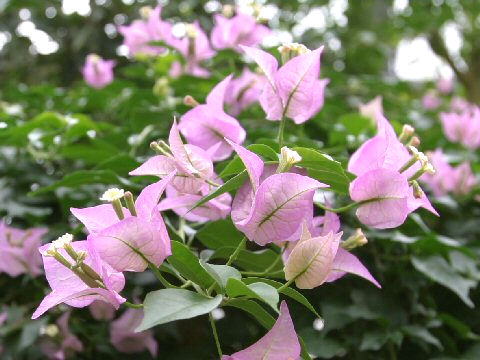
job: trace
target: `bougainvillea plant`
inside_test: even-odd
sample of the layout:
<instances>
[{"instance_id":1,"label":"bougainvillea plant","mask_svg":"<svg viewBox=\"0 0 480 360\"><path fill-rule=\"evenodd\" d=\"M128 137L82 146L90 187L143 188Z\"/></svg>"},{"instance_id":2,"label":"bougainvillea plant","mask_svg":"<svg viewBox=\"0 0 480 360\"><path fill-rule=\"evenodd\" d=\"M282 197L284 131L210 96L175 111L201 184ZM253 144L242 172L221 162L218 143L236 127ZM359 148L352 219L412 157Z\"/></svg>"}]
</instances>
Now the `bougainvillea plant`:
<instances>
[{"instance_id":1,"label":"bougainvillea plant","mask_svg":"<svg viewBox=\"0 0 480 360\"><path fill-rule=\"evenodd\" d=\"M359 107L358 121L365 121L377 134L365 137L343 157L321 145L314 137L302 138L302 131L328 104L328 88L336 86L320 70L325 47L310 48L298 43L286 43L275 49L261 50L263 38L273 36L271 30L253 15L230 9L215 15L210 38L198 21L179 27L161 17L162 7L142 8L141 18L118 28L131 59L155 68L153 59L168 59L168 71L155 84L154 93L167 94L165 82L181 77L212 80L203 100L189 93L177 94L178 109L167 114L160 135L149 143L145 141L156 126L150 125L127 141L132 145L131 162L122 165L131 178L113 177L93 189L96 198L70 207L72 231L42 245L47 228L16 229L0 222L0 271L14 277L25 273L33 277L44 274L50 289L31 313L31 319L41 319L51 312L63 312L53 325L43 326L42 352L50 358L63 359L82 352L85 344L68 328L73 308L88 308L96 322L108 321L110 343L118 352L133 353L147 350L153 358L163 353L154 336L155 326L201 317L210 329L217 353L210 356L226 360L296 360L313 358L288 308L302 307L322 323L318 308L308 300L320 287L341 288L346 276L381 295L386 282L380 267L370 268L359 251L370 247L367 237L399 236L395 230L413 218L423 227L419 213L438 218L437 199L452 194L458 197L469 195L478 183L468 160L454 166L441 148L425 153L419 150L422 139L413 126L393 124L383 109L381 95ZM472 151L480 146L480 108L459 100L439 116L446 139ZM215 322L226 308L234 308L254 318L265 330L248 347L224 342ZM89 53L81 70L86 84L97 92L116 82L117 62ZM452 91L452 83L442 79L421 101L427 111L443 106L442 97ZM275 140L251 135L252 124L243 123L240 114L256 106L264 111L254 119L255 127L275 129ZM220 76L210 63L223 51L229 51L233 66ZM140 282L154 279L153 286L137 286ZM467 291L461 299L472 307ZM65 122L74 127L76 119L67 118ZM420 272L424 262L412 262ZM1 313L0 323L7 321L7 313Z\"/></svg>"}]
</instances>

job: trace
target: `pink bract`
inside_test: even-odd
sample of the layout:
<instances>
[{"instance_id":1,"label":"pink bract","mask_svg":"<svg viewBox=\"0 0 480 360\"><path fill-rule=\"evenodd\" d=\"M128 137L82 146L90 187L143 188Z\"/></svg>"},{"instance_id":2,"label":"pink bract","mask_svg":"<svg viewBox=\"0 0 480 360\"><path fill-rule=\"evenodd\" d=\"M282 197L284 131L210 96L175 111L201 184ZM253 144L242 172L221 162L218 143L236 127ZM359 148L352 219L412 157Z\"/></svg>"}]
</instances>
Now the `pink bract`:
<instances>
[{"instance_id":1,"label":"pink bract","mask_svg":"<svg viewBox=\"0 0 480 360\"><path fill-rule=\"evenodd\" d=\"M302 222L311 220L313 209L313 196L316 189L328 186L310 178L293 172L275 174L271 167L264 169L263 162L257 155L239 145L229 142L245 165L250 179L238 191L232 204L232 219L236 227L246 235L248 239L263 246L271 242L277 243L294 240L293 238L301 229Z\"/></svg>"},{"instance_id":2,"label":"pink bract","mask_svg":"<svg viewBox=\"0 0 480 360\"><path fill-rule=\"evenodd\" d=\"M270 54L262 50L256 48L245 46L241 46L246 55L251 58L257 63L264 73L267 79L260 97L260 103L267 116L267 120L279 121L285 116L293 120L296 124L300 124L308 120L318 112L323 105L324 91L327 81L319 79L320 67L320 59L323 47L317 49L295 57L279 68L277 60Z\"/></svg>"},{"instance_id":3,"label":"pink bract","mask_svg":"<svg viewBox=\"0 0 480 360\"><path fill-rule=\"evenodd\" d=\"M60 332L57 336L60 340L60 344L53 339L46 339L40 343L40 347L43 353L50 359L58 360L62 360L66 359L75 352L83 352L83 345L81 341L70 331L68 324L71 312L69 311L63 314L57 319L56 323Z\"/></svg>"},{"instance_id":4,"label":"pink bract","mask_svg":"<svg viewBox=\"0 0 480 360\"><path fill-rule=\"evenodd\" d=\"M49 248L50 244L43 245L39 250L42 255L46 278L52 290L43 300L32 316L32 319L36 319L51 308L61 303L65 303L74 307L84 307L89 305L96 300L107 302L117 309L126 300L118 294L123 288L125 284L125 280L123 274L115 271L112 267L102 261L99 256L94 247L86 241L77 241L70 243L76 252L85 251L86 255L84 262L92 268L102 279L106 288L93 288L84 283L74 272L59 262L53 257L44 255L45 251ZM64 258L74 263L64 249L60 249L59 252Z\"/></svg>"},{"instance_id":5,"label":"pink bract","mask_svg":"<svg viewBox=\"0 0 480 360\"><path fill-rule=\"evenodd\" d=\"M108 212L105 207L110 205L104 205L83 209L72 208L70 212L85 224L90 232L87 240L95 247L103 261L107 262L111 266L118 271L131 271L140 272L145 270L149 262L157 266L161 264L167 256L171 255L170 239L162 217L157 208L158 203L166 187L173 179L175 172L173 172L163 179L144 188L135 202L137 216L128 215L123 220L119 220L113 210L111 216L107 218L100 218ZM93 222L96 227L91 227Z\"/></svg>"},{"instance_id":6,"label":"pink bract","mask_svg":"<svg viewBox=\"0 0 480 360\"><path fill-rule=\"evenodd\" d=\"M82 70L85 82L89 85L95 88L102 88L106 86L112 82L114 78L113 69L116 63L114 60L104 60L95 54L89 54L87 58Z\"/></svg>"},{"instance_id":7,"label":"pink bract","mask_svg":"<svg viewBox=\"0 0 480 360\"><path fill-rule=\"evenodd\" d=\"M132 353L141 352L145 350L149 351L152 357L156 357L158 350L158 345L153 336L153 333L150 329L142 332L135 332L135 330L140 324L143 318L143 311L140 309L127 309L119 318L113 321L110 326L110 340L115 349L124 353Z\"/></svg>"},{"instance_id":8,"label":"pink bract","mask_svg":"<svg viewBox=\"0 0 480 360\"><path fill-rule=\"evenodd\" d=\"M295 329L286 302L282 301L280 308L280 314L274 325L269 332L253 345L243 350L229 356L224 355L221 360L252 360L256 359L273 360L299 360L301 349Z\"/></svg>"},{"instance_id":9,"label":"pink bract","mask_svg":"<svg viewBox=\"0 0 480 360\"><path fill-rule=\"evenodd\" d=\"M179 130L190 144L194 145L206 150L220 143L216 151L211 158L215 161L219 161L227 158L231 155L232 151L225 138L235 143L240 144L244 142L246 136L246 132L236 119L225 113L223 107L226 90L233 75L230 75L215 86L208 95L206 100L206 104L197 105L182 116L179 125Z\"/></svg>"},{"instance_id":10,"label":"pink bract","mask_svg":"<svg viewBox=\"0 0 480 360\"><path fill-rule=\"evenodd\" d=\"M250 15L242 13L239 13L231 18L227 18L219 14L214 15L215 26L214 27L211 34L211 41L214 48L221 49L232 48L241 53L241 49L239 45L254 46L260 44L263 39L271 34L270 28L257 23L256 19Z\"/></svg>"},{"instance_id":11,"label":"pink bract","mask_svg":"<svg viewBox=\"0 0 480 360\"><path fill-rule=\"evenodd\" d=\"M33 276L38 276L41 272L42 259L37 249L42 245L41 237L47 232L47 228L34 228L23 230L7 226L3 221L0 221L0 273L4 272L13 277L23 274L29 274Z\"/></svg>"},{"instance_id":12,"label":"pink bract","mask_svg":"<svg viewBox=\"0 0 480 360\"><path fill-rule=\"evenodd\" d=\"M252 72L246 67L242 72L240 76L230 81L230 83L225 94L225 103L229 105L229 113L235 117L239 114L246 108L258 101L266 80L265 76Z\"/></svg>"}]
</instances>

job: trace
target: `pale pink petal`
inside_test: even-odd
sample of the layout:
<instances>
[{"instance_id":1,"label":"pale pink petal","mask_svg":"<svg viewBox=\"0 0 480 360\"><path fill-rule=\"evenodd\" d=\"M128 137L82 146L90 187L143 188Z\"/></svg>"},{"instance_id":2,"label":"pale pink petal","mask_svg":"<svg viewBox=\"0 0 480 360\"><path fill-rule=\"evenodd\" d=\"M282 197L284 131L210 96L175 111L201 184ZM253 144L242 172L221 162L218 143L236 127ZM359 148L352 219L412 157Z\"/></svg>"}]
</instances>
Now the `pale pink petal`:
<instances>
[{"instance_id":1,"label":"pale pink petal","mask_svg":"<svg viewBox=\"0 0 480 360\"><path fill-rule=\"evenodd\" d=\"M165 190L166 186L170 183L176 174L176 171L173 171L167 176L161 180L153 184L149 185L142 190L135 202L135 207L138 217L142 218L150 222L156 209L158 203Z\"/></svg>"},{"instance_id":2,"label":"pale pink petal","mask_svg":"<svg viewBox=\"0 0 480 360\"><path fill-rule=\"evenodd\" d=\"M230 83L231 80L233 76L231 73L229 76L228 76L220 82L211 90L206 99L206 103L211 106L223 110L224 99L225 97L225 92Z\"/></svg>"},{"instance_id":3,"label":"pale pink petal","mask_svg":"<svg viewBox=\"0 0 480 360\"><path fill-rule=\"evenodd\" d=\"M285 115L292 119L297 123L301 123L307 120L312 114L312 110L315 90L321 85L317 82L320 70L320 57L324 47L319 48L306 54L297 56L293 58L280 68L275 76L276 88L283 104ZM318 92L316 98L318 101Z\"/></svg>"},{"instance_id":4,"label":"pale pink petal","mask_svg":"<svg viewBox=\"0 0 480 360\"><path fill-rule=\"evenodd\" d=\"M320 188L328 186L306 176L290 173L274 174L266 179L259 187L255 195L255 199L248 217L241 221L235 223L236 227L246 235L250 240L255 242L260 245L265 245L271 242L280 242L286 240L298 231L305 218L312 213L314 190Z\"/></svg>"},{"instance_id":5,"label":"pale pink petal","mask_svg":"<svg viewBox=\"0 0 480 360\"><path fill-rule=\"evenodd\" d=\"M259 188L260 178L263 172L264 164L261 158L256 154L248 150L242 146L235 143L227 139L226 140L232 147L238 155L244 164L249 176L254 192Z\"/></svg>"},{"instance_id":6,"label":"pale pink petal","mask_svg":"<svg viewBox=\"0 0 480 360\"><path fill-rule=\"evenodd\" d=\"M337 251L342 233L336 234L330 232L327 236L317 237L299 241L293 249L289 256L284 269L286 280L290 280L295 279L296 286L301 289L311 289L321 285L325 282L331 270L333 261Z\"/></svg>"},{"instance_id":7,"label":"pale pink petal","mask_svg":"<svg viewBox=\"0 0 480 360\"><path fill-rule=\"evenodd\" d=\"M359 276L371 282L380 289L381 286L370 273L367 268L363 265L357 257L346 250L340 247L339 247L335 257L332 264L332 269L328 277L325 281L327 282L331 282L336 280L348 273L354 274Z\"/></svg>"},{"instance_id":8,"label":"pale pink petal","mask_svg":"<svg viewBox=\"0 0 480 360\"><path fill-rule=\"evenodd\" d=\"M118 222L119 220L111 204L103 204L97 206L85 208L70 208L70 210L75 217L81 222L82 222L90 233L95 233L100 231ZM127 209L123 208L124 216L131 216Z\"/></svg>"},{"instance_id":9,"label":"pale pink petal","mask_svg":"<svg viewBox=\"0 0 480 360\"><path fill-rule=\"evenodd\" d=\"M281 360L300 360L301 347L295 330L293 322L290 316L286 302L282 301L280 308L280 315L272 328L267 334L254 344L247 348L230 356L223 356L222 360Z\"/></svg>"},{"instance_id":10,"label":"pale pink petal","mask_svg":"<svg viewBox=\"0 0 480 360\"><path fill-rule=\"evenodd\" d=\"M350 195L352 199L357 202L368 200L373 200L358 207L356 214L360 221L366 225L377 228L392 228L401 225L405 220L410 211L407 204L407 198L410 191L406 177L396 171L385 169L377 169L366 172L350 183Z\"/></svg>"},{"instance_id":11,"label":"pale pink petal","mask_svg":"<svg viewBox=\"0 0 480 360\"><path fill-rule=\"evenodd\" d=\"M162 263L167 255L167 249L166 244L170 240L164 238L163 234L159 232L155 222L149 222L143 219L136 217L129 217L107 228L96 234L88 236L88 241L91 242L96 249L101 259L118 271L127 271L142 272L147 268L148 264L145 259L158 266Z\"/></svg>"}]
</instances>

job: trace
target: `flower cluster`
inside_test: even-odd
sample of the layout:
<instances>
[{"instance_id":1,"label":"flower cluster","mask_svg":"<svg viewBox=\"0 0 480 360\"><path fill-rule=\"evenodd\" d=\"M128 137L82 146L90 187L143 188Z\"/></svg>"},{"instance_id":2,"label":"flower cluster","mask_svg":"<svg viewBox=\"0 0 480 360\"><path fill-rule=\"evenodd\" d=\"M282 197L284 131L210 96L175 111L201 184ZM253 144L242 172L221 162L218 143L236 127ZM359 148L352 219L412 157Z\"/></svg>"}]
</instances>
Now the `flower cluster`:
<instances>
[{"instance_id":1,"label":"flower cluster","mask_svg":"<svg viewBox=\"0 0 480 360\"><path fill-rule=\"evenodd\" d=\"M0 273L4 272L13 277L23 274L28 274L32 276L37 276L42 273L41 268L42 262L41 257L37 250L40 246L42 242L42 237L49 229L41 227L23 230L10 227L2 221L0 221Z\"/></svg>"}]
</instances>

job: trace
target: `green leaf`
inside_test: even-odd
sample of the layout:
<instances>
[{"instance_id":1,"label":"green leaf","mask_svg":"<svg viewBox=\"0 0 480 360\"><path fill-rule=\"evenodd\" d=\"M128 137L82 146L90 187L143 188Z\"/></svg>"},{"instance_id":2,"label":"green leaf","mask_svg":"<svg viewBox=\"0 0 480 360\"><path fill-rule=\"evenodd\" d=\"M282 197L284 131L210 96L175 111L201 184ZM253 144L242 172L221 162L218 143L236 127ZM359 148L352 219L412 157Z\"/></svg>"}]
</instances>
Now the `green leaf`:
<instances>
[{"instance_id":1,"label":"green leaf","mask_svg":"<svg viewBox=\"0 0 480 360\"><path fill-rule=\"evenodd\" d=\"M229 219L224 219L213 222L209 222L196 233L196 237L200 240L200 242L208 248L212 249L216 249L227 246L236 246L240 242L244 235L239 231L235 227L230 217Z\"/></svg>"},{"instance_id":2,"label":"green leaf","mask_svg":"<svg viewBox=\"0 0 480 360\"><path fill-rule=\"evenodd\" d=\"M244 182L247 178L247 174L246 170L242 171L242 172L230 179L221 186L211 193L203 198L195 204L189 211L191 211L198 207L215 198L225 193L238 189Z\"/></svg>"},{"instance_id":3,"label":"green leaf","mask_svg":"<svg viewBox=\"0 0 480 360\"><path fill-rule=\"evenodd\" d=\"M104 184L108 185L117 184L121 184L127 187L132 187L133 185L131 182L119 176L111 170L81 170L65 175L62 179L47 186L38 189L38 190L28 193L29 196L34 196L53 191L61 187L74 188L87 184Z\"/></svg>"},{"instance_id":4,"label":"green leaf","mask_svg":"<svg viewBox=\"0 0 480 360\"><path fill-rule=\"evenodd\" d=\"M144 303L144 317L141 323L136 330L138 332L143 331L157 325L164 324L172 321L192 318L200 315L207 314L219 306L222 300L222 296L218 295L213 298L206 297L195 292L183 289L161 289L147 294Z\"/></svg>"},{"instance_id":5,"label":"green leaf","mask_svg":"<svg viewBox=\"0 0 480 360\"><path fill-rule=\"evenodd\" d=\"M171 241L172 251L172 255L168 257L167 261L171 265L184 277L205 288L210 287L215 280L201 265L197 256L185 245L177 241Z\"/></svg>"},{"instance_id":6,"label":"green leaf","mask_svg":"<svg viewBox=\"0 0 480 360\"><path fill-rule=\"evenodd\" d=\"M402 327L403 332L408 335L412 337L416 338L422 341L435 346L436 347L440 350L444 349L443 348L442 344L440 342L436 337L432 335L428 329L423 326L417 325L407 325Z\"/></svg>"},{"instance_id":7,"label":"green leaf","mask_svg":"<svg viewBox=\"0 0 480 360\"><path fill-rule=\"evenodd\" d=\"M473 309L474 305L469 296L469 290L475 287L477 283L476 281L466 278L457 273L451 265L442 257L438 255L434 255L422 258L418 257L413 257L411 261L414 267L420 272L432 280L446 287L456 293L465 304Z\"/></svg>"},{"instance_id":8,"label":"green leaf","mask_svg":"<svg viewBox=\"0 0 480 360\"><path fill-rule=\"evenodd\" d=\"M228 296L234 298L244 296L264 302L277 312L278 312L278 305L279 297L278 293L275 288L265 283L259 282L248 285L244 284L242 281L232 278L227 281L226 290Z\"/></svg>"},{"instance_id":9,"label":"green leaf","mask_svg":"<svg viewBox=\"0 0 480 360\"><path fill-rule=\"evenodd\" d=\"M296 147L292 149L297 151L302 158L302 160L296 165L307 169L309 176L329 185L331 190L341 193L348 193L348 189L350 180L340 162L336 161L329 156L313 149L300 147Z\"/></svg>"},{"instance_id":10,"label":"green leaf","mask_svg":"<svg viewBox=\"0 0 480 360\"><path fill-rule=\"evenodd\" d=\"M232 299L225 303L225 306L235 307L240 309L248 313L254 317L262 326L268 330L274 325L275 319L264 309L257 303L251 300L245 299Z\"/></svg>"},{"instance_id":11,"label":"green leaf","mask_svg":"<svg viewBox=\"0 0 480 360\"><path fill-rule=\"evenodd\" d=\"M313 313L317 318L322 319L322 318L319 314L306 298L300 293L296 290L289 287L282 289L281 293L287 296L303 305ZM247 284L251 284L255 282L263 282L272 286L277 289L284 285L282 283L274 280L267 279L261 278L252 277L244 279L243 278L243 282Z\"/></svg>"},{"instance_id":12,"label":"green leaf","mask_svg":"<svg viewBox=\"0 0 480 360\"><path fill-rule=\"evenodd\" d=\"M480 340L480 335L473 332L468 325L447 313L438 314L438 318L445 324L449 326L456 331L457 331L462 338L472 340Z\"/></svg>"},{"instance_id":13,"label":"green leaf","mask_svg":"<svg viewBox=\"0 0 480 360\"><path fill-rule=\"evenodd\" d=\"M227 283L230 278L241 280L242 277L240 272L236 269L230 266L224 265L209 264L200 259L200 263L205 270L211 275L220 286L224 290L227 285Z\"/></svg>"}]
</instances>

